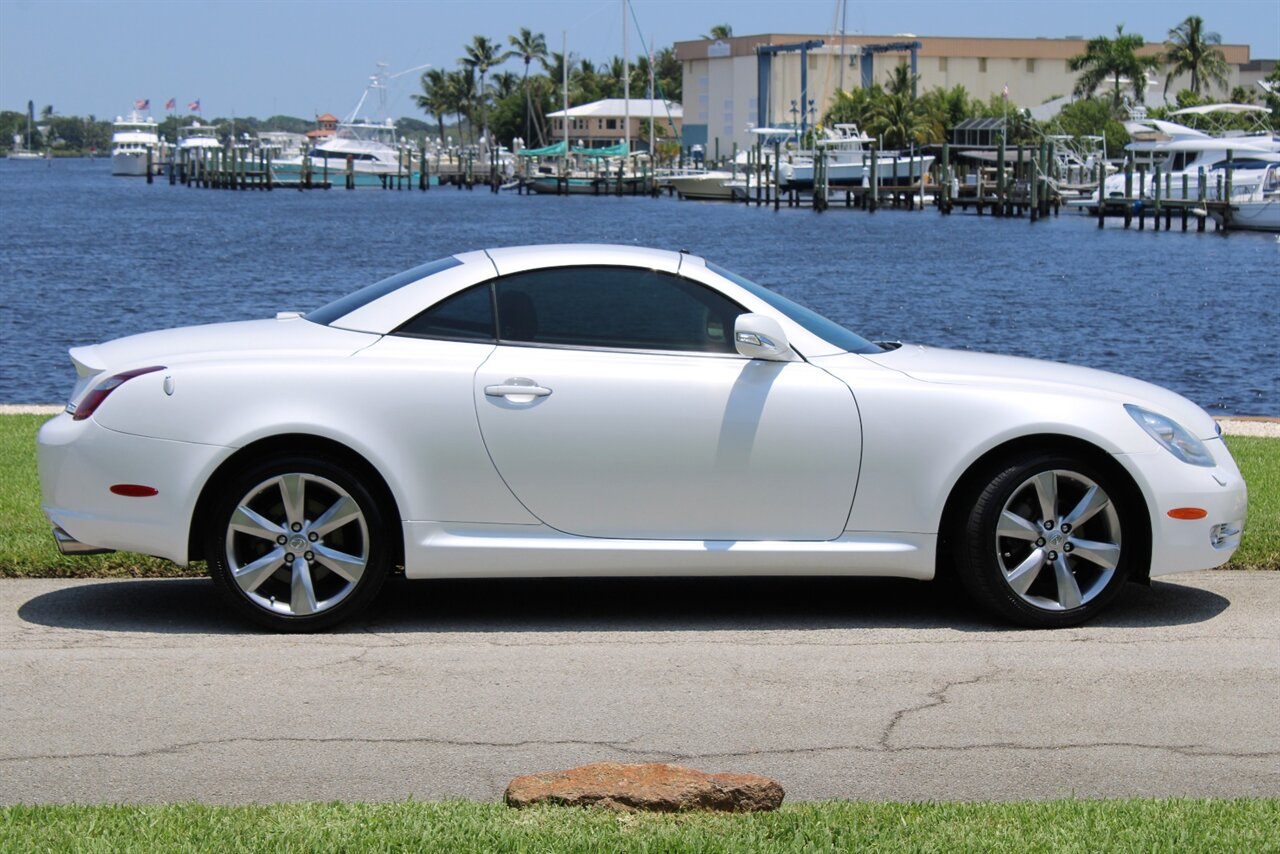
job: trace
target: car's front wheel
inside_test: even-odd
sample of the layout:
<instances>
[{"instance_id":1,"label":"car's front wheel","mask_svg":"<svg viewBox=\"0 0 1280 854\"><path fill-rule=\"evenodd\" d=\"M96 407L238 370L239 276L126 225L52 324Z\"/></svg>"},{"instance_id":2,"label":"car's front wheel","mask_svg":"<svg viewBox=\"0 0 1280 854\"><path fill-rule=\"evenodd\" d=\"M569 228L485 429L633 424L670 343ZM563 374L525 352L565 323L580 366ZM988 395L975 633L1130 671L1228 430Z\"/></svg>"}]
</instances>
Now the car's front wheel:
<instances>
[{"instance_id":1,"label":"car's front wheel","mask_svg":"<svg viewBox=\"0 0 1280 854\"><path fill-rule=\"evenodd\" d=\"M1104 608L1125 584L1136 551L1136 507L1131 507L1121 483L1106 470L1082 458L1034 452L1011 460L989 473L989 479L975 491L971 507L965 517L958 541L957 565L962 582L977 601L1018 624L1040 628L1071 626L1088 620Z\"/></svg>"},{"instance_id":2,"label":"car's front wheel","mask_svg":"<svg viewBox=\"0 0 1280 854\"><path fill-rule=\"evenodd\" d=\"M362 480L341 467L317 458L301 456L264 461L235 477L222 491L207 529L206 547L211 575L232 608L249 619L276 631L316 631L348 619L372 601L389 572L392 558L385 517L377 500Z\"/></svg>"}]
</instances>

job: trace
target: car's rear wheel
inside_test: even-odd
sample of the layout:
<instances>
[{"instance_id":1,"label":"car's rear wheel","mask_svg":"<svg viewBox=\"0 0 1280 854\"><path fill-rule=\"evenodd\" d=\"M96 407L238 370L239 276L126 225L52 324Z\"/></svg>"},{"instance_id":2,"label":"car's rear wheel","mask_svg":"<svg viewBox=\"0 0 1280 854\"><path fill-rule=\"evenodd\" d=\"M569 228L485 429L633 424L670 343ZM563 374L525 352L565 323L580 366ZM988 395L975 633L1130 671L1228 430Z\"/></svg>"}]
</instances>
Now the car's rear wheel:
<instances>
[{"instance_id":1,"label":"car's rear wheel","mask_svg":"<svg viewBox=\"0 0 1280 854\"><path fill-rule=\"evenodd\" d=\"M1035 453L1013 459L991 471L984 485L978 485L958 539L957 566L961 580L977 602L1020 624L1040 628L1071 626L1089 620L1105 607L1124 585L1137 549L1126 544L1126 533L1136 542L1136 507L1131 506L1122 485L1110 472L1086 460L1069 456Z\"/></svg>"},{"instance_id":2,"label":"car's rear wheel","mask_svg":"<svg viewBox=\"0 0 1280 854\"><path fill-rule=\"evenodd\" d=\"M240 474L224 487L207 528L206 550L212 576L231 607L250 620L277 631L316 631L350 618L373 599L391 569L391 552L386 521L378 501L360 478L327 461L303 456L264 461Z\"/></svg>"}]
</instances>

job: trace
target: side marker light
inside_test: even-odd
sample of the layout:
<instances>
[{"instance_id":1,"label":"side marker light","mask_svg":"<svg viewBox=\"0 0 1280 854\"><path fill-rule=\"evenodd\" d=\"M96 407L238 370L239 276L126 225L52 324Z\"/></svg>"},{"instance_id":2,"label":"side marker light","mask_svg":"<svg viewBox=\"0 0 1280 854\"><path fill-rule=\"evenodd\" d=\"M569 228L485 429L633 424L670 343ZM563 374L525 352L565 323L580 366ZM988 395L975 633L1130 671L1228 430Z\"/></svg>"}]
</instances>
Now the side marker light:
<instances>
[{"instance_id":1,"label":"side marker light","mask_svg":"<svg viewBox=\"0 0 1280 854\"><path fill-rule=\"evenodd\" d=\"M110 487L109 491L114 494L126 497L151 497L158 494L158 490L152 487L138 484L115 484Z\"/></svg>"},{"instance_id":2,"label":"side marker light","mask_svg":"<svg viewBox=\"0 0 1280 854\"><path fill-rule=\"evenodd\" d=\"M1170 509L1167 514L1170 518L1182 520L1196 520L1205 518L1208 514L1205 509L1192 507Z\"/></svg>"}]
</instances>

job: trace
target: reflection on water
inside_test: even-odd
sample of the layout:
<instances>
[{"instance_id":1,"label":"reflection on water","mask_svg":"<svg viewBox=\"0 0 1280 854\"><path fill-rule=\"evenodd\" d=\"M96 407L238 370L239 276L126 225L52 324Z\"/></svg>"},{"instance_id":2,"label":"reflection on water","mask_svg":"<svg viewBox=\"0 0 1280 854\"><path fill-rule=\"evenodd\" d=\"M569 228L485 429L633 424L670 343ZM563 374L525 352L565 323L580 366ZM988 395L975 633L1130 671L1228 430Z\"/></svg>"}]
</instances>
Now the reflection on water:
<instances>
[{"instance_id":1,"label":"reflection on water","mask_svg":"<svg viewBox=\"0 0 1280 854\"><path fill-rule=\"evenodd\" d=\"M894 339L1051 359L1125 373L1170 387L1217 413L1280 415L1280 361L1274 346L1280 324L1280 244L1269 235L1123 231L1115 222L1099 233L1094 220L1070 214L1040 223L924 213L748 209L744 206L632 198L532 197L435 187L429 193L358 190L248 192L197 190L111 177L107 160L40 163L0 161L0 402L57 402L67 395L74 377L66 348L154 328L268 316L279 310L306 310L400 269L453 252L491 246L554 242L611 242L691 250L781 291L874 340Z\"/></svg>"}]
</instances>

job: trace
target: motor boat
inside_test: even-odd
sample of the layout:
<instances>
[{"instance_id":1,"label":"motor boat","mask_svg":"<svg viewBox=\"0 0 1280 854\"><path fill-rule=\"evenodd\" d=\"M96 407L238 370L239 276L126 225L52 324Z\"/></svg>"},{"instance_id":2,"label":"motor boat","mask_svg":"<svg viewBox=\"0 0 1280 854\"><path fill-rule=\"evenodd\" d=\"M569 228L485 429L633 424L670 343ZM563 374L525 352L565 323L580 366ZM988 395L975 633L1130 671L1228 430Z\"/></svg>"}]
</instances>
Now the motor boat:
<instances>
[{"instance_id":1,"label":"motor boat","mask_svg":"<svg viewBox=\"0 0 1280 854\"><path fill-rule=\"evenodd\" d=\"M143 117L139 111L133 110L127 118L117 117L113 125L112 148L112 175L125 176L147 176L148 152L151 156L152 169L158 173L162 166L163 148L158 131L158 125L151 117Z\"/></svg>"}]
</instances>

